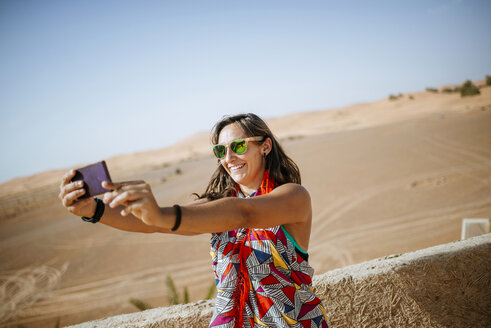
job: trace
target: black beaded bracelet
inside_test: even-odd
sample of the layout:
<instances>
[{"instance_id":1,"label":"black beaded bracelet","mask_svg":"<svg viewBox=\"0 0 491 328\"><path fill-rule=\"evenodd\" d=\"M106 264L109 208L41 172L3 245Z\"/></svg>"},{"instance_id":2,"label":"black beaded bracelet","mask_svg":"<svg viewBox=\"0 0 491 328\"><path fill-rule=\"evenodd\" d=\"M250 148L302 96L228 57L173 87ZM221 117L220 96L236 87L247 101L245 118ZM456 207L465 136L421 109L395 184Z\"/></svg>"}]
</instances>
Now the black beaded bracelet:
<instances>
[{"instance_id":1,"label":"black beaded bracelet","mask_svg":"<svg viewBox=\"0 0 491 328\"><path fill-rule=\"evenodd\" d=\"M96 209L94 214L91 218L85 217L81 217L83 221L87 222L96 223L100 220L104 212L105 206L105 205L102 200L98 198L94 198L94 199L96 202Z\"/></svg>"},{"instance_id":2,"label":"black beaded bracelet","mask_svg":"<svg viewBox=\"0 0 491 328\"><path fill-rule=\"evenodd\" d=\"M179 227L181 223L181 217L182 215L180 206L176 204L176 205L172 206L176 209L176 218L174 226L171 229L171 231L176 231Z\"/></svg>"}]
</instances>

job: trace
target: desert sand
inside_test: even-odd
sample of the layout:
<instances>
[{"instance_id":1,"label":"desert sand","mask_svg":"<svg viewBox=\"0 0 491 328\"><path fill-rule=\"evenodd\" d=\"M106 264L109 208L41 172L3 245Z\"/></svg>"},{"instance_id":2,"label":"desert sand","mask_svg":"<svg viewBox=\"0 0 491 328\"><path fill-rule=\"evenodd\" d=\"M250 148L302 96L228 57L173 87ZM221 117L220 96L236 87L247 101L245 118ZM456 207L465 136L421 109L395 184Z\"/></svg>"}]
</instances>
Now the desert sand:
<instances>
[{"instance_id":1,"label":"desert sand","mask_svg":"<svg viewBox=\"0 0 491 328\"><path fill-rule=\"evenodd\" d=\"M304 184L311 194L313 206L313 225L309 251L311 264L319 274L333 269L387 255L401 253L459 240L462 218L491 218L491 87L483 87L480 95L462 98L457 94L418 92L407 94L396 100L385 99L338 109L300 113L268 120L274 133L281 139L286 151L299 164ZM66 169L12 180L0 185L0 326L54 327L57 319L63 326L118 314L138 311L128 300L136 298L156 307L169 305L165 280L171 274L180 293L187 285L192 301L202 299L213 282L209 251L209 235L187 237L156 234L142 234L119 231L100 224L89 224L66 212L57 199L59 181ZM113 180L144 179L150 183L158 201L162 206L192 201L192 192L202 192L217 163L209 151L209 133L203 132L192 136L173 146L149 152L125 155L107 159Z\"/></svg>"}]
</instances>

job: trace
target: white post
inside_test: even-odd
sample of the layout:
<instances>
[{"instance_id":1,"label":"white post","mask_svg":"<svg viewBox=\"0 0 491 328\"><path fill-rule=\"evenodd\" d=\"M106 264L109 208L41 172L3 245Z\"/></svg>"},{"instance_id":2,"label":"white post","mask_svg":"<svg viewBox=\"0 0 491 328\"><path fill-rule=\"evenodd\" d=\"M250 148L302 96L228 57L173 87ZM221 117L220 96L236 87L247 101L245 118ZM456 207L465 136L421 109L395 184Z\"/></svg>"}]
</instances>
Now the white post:
<instances>
[{"instance_id":1,"label":"white post","mask_svg":"<svg viewBox=\"0 0 491 328\"><path fill-rule=\"evenodd\" d=\"M481 235L486 234L490 232L490 223L489 219L485 218L464 218L462 222L462 226L461 239L462 240Z\"/></svg>"}]
</instances>

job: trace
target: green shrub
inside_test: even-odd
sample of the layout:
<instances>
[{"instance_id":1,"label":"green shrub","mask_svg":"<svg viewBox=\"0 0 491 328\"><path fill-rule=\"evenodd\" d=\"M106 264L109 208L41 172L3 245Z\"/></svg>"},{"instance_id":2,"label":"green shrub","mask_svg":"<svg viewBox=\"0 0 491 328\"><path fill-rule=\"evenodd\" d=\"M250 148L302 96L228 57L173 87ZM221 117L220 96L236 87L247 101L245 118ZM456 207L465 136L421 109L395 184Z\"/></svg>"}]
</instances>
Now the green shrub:
<instances>
[{"instance_id":1,"label":"green shrub","mask_svg":"<svg viewBox=\"0 0 491 328\"><path fill-rule=\"evenodd\" d=\"M461 97L467 96L478 95L480 94L480 92L478 88L469 80L467 80L462 86L460 91Z\"/></svg>"},{"instance_id":2,"label":"green shrub","mask_svg":"<svg viewBox=\"0 0 491 328\"><path fill-rule=\"evenodd\" d=\"M444 88L442 91L442 93L451 93L455 92L455 89L448 88Z\"/></svg>"},{"instance_id":3,"label":"green shrub","mask_svg":"<svg viewBox=\"0 0 491 328\"><path fill-rule=\"evenodd\" d=\"M139 309L141 311L142 311L153 308L149 305L149 304L142 301L138 299L132 298L130 298L129 302Z\"/></svg>"},{"instance_id":4,"label":"green shrub","mask_svg":"<svg viewBox=\"0 0 491 328\"><path fill-rule=\"evenodd\" d=\"M169 274L166 279L166 283L169 293L169 303L172 305L180 304L179 297L177 293L177 289L176 288L172 278Z\"/></svg>"},{"instance_id":5,"label":"green shrub","mask_svg":"<svg viewBox=\"0 0 491 328\"><path fill-rule=\"evenodd\" d=\"M438 90L436 88L428 87L426 89L427 92L438 93Z\"/></svg>"},{"instance_id":6,"label":"green shrub","mask_svg":"<svg viewBox=\"0 0 491 328\"><path fill-rule=\"evenodd\" d=\"M413 95L409 95L409 98L410 100L414 100L414 96Z\"/></svg>"},{"instance_id":7,"label":"green shrub","mask_svg":"<svg viewBox=\"0 0 491 328\"><path fill-rule=\"evenodd\" d=\"M205 299L207 300L212 299L215 293L216 289L216 284L214 280L211 284Z\"/></svg>"},{"instance_id":8,"label":"green shrub","mask_svg":"<svg viewBox=\"0 0 491 328\"><path fill-rule=\"evenodd\" d=\"M172 278L170 275L168 275L166 281L167 288L169 293L169 303L172 305L182 304L186 304L190 302L190 298L189 296L188 289L185 285L183 292L183 296L182 303ZM214 280L208 291L205 299L209 299L213 298L214 295L216 290L216 285Z\"/></svg>"},{"instance_id":9,"label":"green shrub","mask_svg":"<svg viewBox=\"0 0 491 328\"><path fill-rule=\"evenodd\" d=\"M396 100L404 96L402 95L404 94L400 93L397 95L390 94L389 96L389 100Z\"/></svg>"},{"instance_id":10,"label":"green shrub","mask_svg":"<svg viewBox=\"0 0 491 328\"><path fill-rule=\"evenodd\" d=\"M486 85L491 85L491 76L490 75L486 75Z\"/></svg>"}]
</instances>

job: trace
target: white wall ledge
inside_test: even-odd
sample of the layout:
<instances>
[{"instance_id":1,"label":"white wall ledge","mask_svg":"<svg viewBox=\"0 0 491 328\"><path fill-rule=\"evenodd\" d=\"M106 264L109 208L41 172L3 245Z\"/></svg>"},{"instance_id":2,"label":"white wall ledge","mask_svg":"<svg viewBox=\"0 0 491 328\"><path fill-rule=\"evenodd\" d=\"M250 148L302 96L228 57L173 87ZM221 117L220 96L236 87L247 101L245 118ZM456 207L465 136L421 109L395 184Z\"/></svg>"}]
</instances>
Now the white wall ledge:
<instances>
[{"instance_id":1,"label":"white wall ledge","mask_svg":"<svg viewBox=\"0 0 491 328\"><path fill-rule=\"evenodd\" d=\"M314 277L313 282L316 292L326 307L330 327L486 327L489 323L491 303L490 291L491 281L491 233L481 236L398 255L389 256L337 269ZM188 327L207 328L212 314L214 300L154 309L87 322L70 327L77 328L121 327L130 328L154 328L158 327L175 328Z\"/></svg>"}]
</instances>

